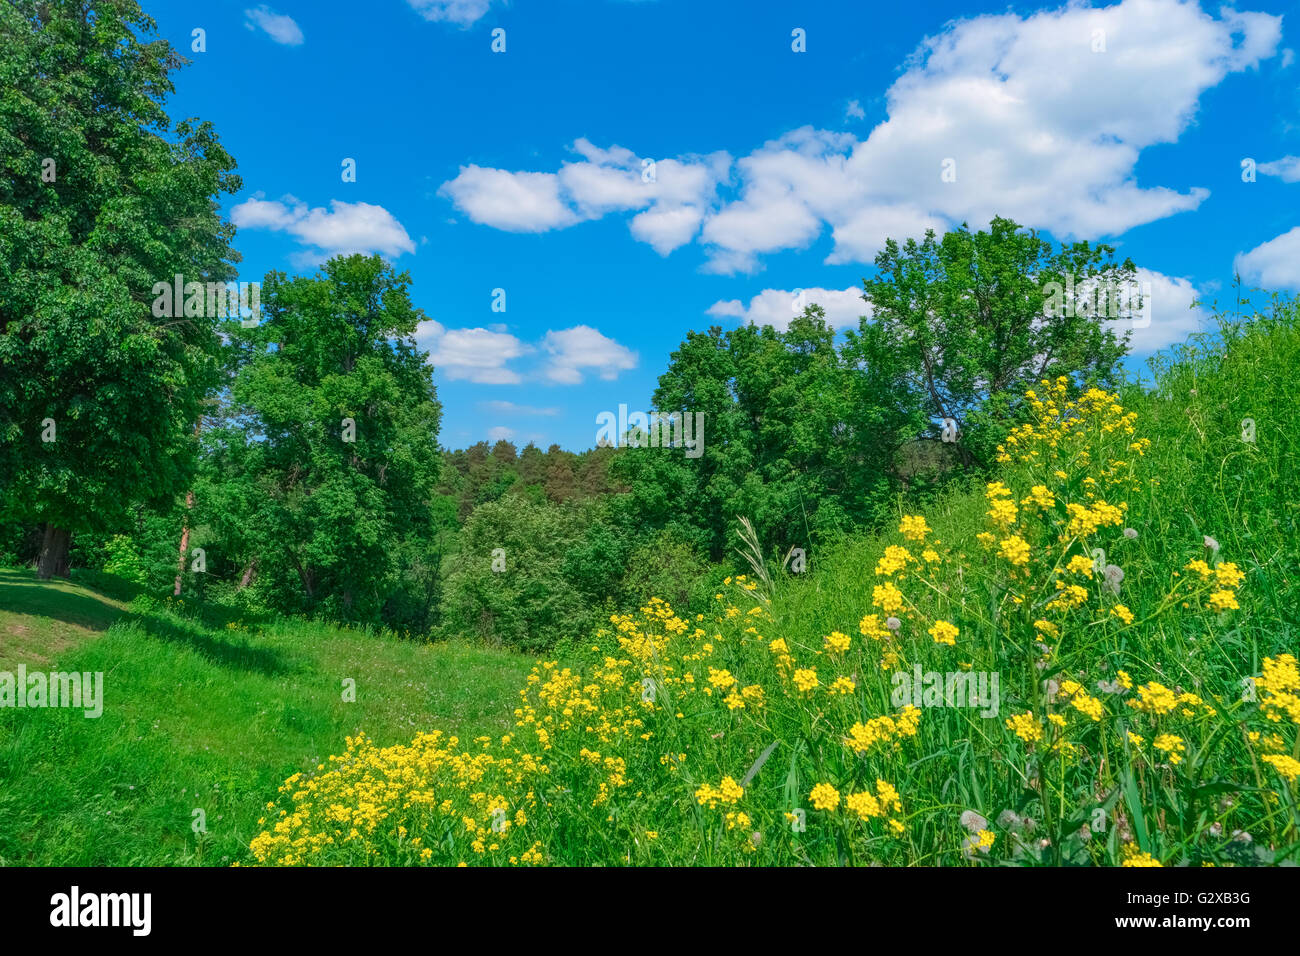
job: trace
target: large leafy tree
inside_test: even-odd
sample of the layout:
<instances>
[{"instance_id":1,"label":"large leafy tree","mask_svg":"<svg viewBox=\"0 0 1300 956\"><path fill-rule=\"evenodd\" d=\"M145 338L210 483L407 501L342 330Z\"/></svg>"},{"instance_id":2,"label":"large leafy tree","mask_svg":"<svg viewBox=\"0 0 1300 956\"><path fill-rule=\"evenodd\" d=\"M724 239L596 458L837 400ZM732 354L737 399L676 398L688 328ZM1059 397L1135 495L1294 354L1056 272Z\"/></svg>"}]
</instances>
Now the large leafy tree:
<instances>
[{"instance_id":1,"label":"large leafy tree","mask_svg":"<svg viewBox=\"0 0 1300 956\"><path fill-rule=\"evenodd\" d=\"M820 307L813 305L783 330L749 325L726 331L716 326L705 333L691 333L672 357L654 395L655 407L665 413L679 411L704 414L703 455L689 459L679 449L631 448L616 461L615 470L631 487L624 505L641 525L672 530L708 549L716 560L726 552L739 515L752 519L765 545L783 550L797 546L807 550L817 536L865 523L889 486L893 452L917 427L905 392L873 387L882 376L858 368L837 350L835 333Z\"/></svg>"},{"instance_id":2,"label":"large leafy tree","mask_svg":"<svg viewBox=\"0 0 1300 956\"><path fill-rule=\"evenodd\" d=\"M427 541L436 558L430 507L441 461L436 439L441 415L428 356L417 348L413 335L424 314L410 304L407 273L396 273L381 257L355 255L330 259L317 277L289 277L271 272L263 283L263 323L249 330L231 322L233 377L221 425L207 432L203 442L210 452L197 498L200 520L215 529L215 539L230 550L235 564L254 568L271 602L285 609L317 610L348 619L376 620L397 587L417 541Z\"/></svg>"},{"instance_id":3,"label":"large leafy tree","mask_svg":"<svg viewBox=\"0 0 1300 956\"><path fill-rule=\"evenodd\" d=\"M994 218L988 231L973 232L965 225L937 239L932 230L901 245L891 238L876 258L877 276L864 281L865 297L872 306L872 316L862 321L860 334L850 339L849 356L864 368L897 372L889 388L918 397L935 426L949 417L961 427L973 422L996 425L1016 396L1042 378L1070 377L1112 385L1128 342L1111 319L1128 317L1141 302L1136 293L1136 268L1130 260L1115 262L1113 247L1077 242L1055 248L1037 234L1005 218ZM995 426L962 446L986 451L1000 436Z\"/></svg>"},{"instance_id":4,"label":"large leafy tree","mask_svg":"<svg viewBox=\"0 0 1300 956\"><path fill-rule=\"evenodd\" d=\"M170 500L187 486L195 458L194 428L203 398L217 382L219 341L212 320L199 317L156 319L151 313L153 285L181 273L187 281L226 281L234 277L233 227L221 220L215 198L242 186L209 124L187 121L172 127L163 104L173 89L171 75L184 62L165 41L151 37L156 26L134 0L11 0L0 5L0 517L44 525L39 574L66 574L71 533L115 527L133 502Z\"/></svg>"}]
</instances>

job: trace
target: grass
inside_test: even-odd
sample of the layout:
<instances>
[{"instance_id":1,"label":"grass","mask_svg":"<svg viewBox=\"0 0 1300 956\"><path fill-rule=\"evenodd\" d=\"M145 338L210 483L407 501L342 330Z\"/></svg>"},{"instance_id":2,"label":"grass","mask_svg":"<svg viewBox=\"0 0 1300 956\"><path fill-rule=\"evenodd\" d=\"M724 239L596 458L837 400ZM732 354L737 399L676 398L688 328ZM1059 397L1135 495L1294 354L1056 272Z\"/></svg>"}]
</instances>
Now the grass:
<instances>
[{"instance_id":1,"label":"grass","mask_svg":"<svg viewBox=\"0 0 1300 956\"><path fill-rule=\"evenodd\" d=\"M1128 390L1121 410L1108 395L1089 394L1076 419L1065 384L1043 386L1035 430L1007 459L995 483L951 487L917 519L814 555L810 574L793 577L761 565L722 587L714 614L684 619L654 603L592 636L567 667L544 662L530 676L518 728L498 745L466 749L429 735L397 749L355 745L340 764L281 793L252 849L257 860L270 863L805 865L1270 865L1300 859L1300 671L1295 670L1299 496L1291 409L1300 344L1295 306L1282 304L1267 315L1191 343L1160 371L1155 391ZM948 680L969 672L1001 676L997 712L930 699L912 711L893 692L914 667ZM1244 417L1255 422L1254 442L1242 438Z\"/></svg>"},{"instance_id":2,"label":"grass","mask_svg":"<svg viewBox=\"0 0 1300 956\"><path fill-rule=\"evenodd\" d=\"M425 727L438 726L468 738L505 732L529 662L513 654L454 643L431 645L385 639L301 621L218 623L182 607L154 606L143 598L129 604L74 582L36 582L30 571L0 570L0 671L17 667L104 673L104 715L88 720L81 711L0 709L0 865L219 865L244 859L269 795L291 773L310 771L360 729L379 742L405 741ZM343 702L344 679L355 680L356 702ZM196 809L204 812L207 833L195 832Z\"/></svg>"},{"instance_id":3,"label":"grass","mask_svg":"<svg viewBox=\"0 0 1300 956\"><path fill-rule=\"evenodd\" d=\"M1300 756L1300 675L1248 694L1265 661L1300 649L1300 442L1291 419L1300 336L1295 304L1275 303L1268 313L1194 340L1157 363L1155 389L1130 389L1120 398L1149 444L1136 451L1102 400L1088 443L1072 445L1058 424L1034 448L1065 447L1052 465L1012 458L1000 476L1013 490L954 485L925 507L924 542L899 531L855 538L813 556L811 573L795 577L763 564L723 588L716 614L684 621L659 604L575 644L567 667L458 644L422 646L296 621L246 621L65 583L36 586L23 573L0 573L0 655L105 674L107 709L98 721L67 711L0 711L0 862L92 864L273 862L778 864L1271 864L1300 858L1300 806L1293 767ZM927 671L1000 673L1000 713L928 705L910 726L892 697L893 677L916 665ZM1127 510L1090 531L1074 531L1067 504L1099 506L1102 498ZM1215 556L1246 575L1230 585L1228 611L1211 606ZM1089 570L1098 544L1125 575L1115 595ZM1157 685L1169 689L1170 707L1130 706ZM1022 535L1031 557L1021 565L996 551ZM994 498L1019 502L1019 517L1000 525ZM1080 604L1052 609L1067 583L1080 583ZM902 573L887 568L890 547L911 549ZM1056 502L1032 505L1038 484L1048 484ZM341 701L344 679L356 679L357 703ZM207 835L191 831L196 808L206 813ZM323 765L364 729L342 762ZM897 613L900 631L885 634L884 616ZM836 678L852 679L848 693L830 693ZM897 583L898 605L875 589ZM295 822L274 833L279 810ZM517 725L518 688L528 688ZM961 630L942 642L943 622Z\"/></svg>"},{"instance_id":4,"label":"grass","mask_svg":"<svg viewBox=\"0 0 1300 956\"><path fill-rule=\"evenodd\" d=\"M0 671L11 670L19 663L45 666L62 652L102 633L125 611L126 603L65 580L40 582L32 574L14 570L0 569Z\"/></svg>"}]
</instances>

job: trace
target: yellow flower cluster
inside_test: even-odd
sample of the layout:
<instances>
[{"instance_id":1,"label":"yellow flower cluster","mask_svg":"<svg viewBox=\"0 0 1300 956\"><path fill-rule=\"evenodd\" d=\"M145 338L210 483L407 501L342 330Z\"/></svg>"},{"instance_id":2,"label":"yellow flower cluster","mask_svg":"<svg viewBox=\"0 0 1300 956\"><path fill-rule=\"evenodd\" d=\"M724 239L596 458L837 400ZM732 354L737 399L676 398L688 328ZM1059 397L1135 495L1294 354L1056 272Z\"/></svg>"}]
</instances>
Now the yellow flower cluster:
<instances>
[{"instance_id":1,"label":"yellow flower cluster","mask_svg":"<svg viewBox=\"0 0 1300 956\"><path fill-rule=\"evenodd\" d=\"M1014 715L1006 719L1005 724L1008 729L1012 730L1019 739L1026 743L1035 743L1043 738L1043 725L1030 711L1022 714Z\"/></svg>"},{"instance_id":2,"label":"yellow flower cluster","mask_svg":"<svg viewBox=\"0 0 1300 956\"><path fill-rule=\"evenodd\" d=\"M511 734L466 744L438 733L420 734L410 745L380 748L359 733L328 766L287 779L250 848L257 862L285 865L331 863L538 865L544 863L782 862L1008 860L1043 848L1000 818L995 828L981 817L948 843L940 820L952 797L941 788L959 769L950 733L960 727L962 761L970 754L1019 795L1027 778L1041 794L1047 833L1081 815L1115 784L1115 768L1137 763L1136 785L1173 786L1201 771L1223 717L1199 695L1149 679L1139 685L1122 666L1163 680L1165 657L1142 652L1143 627L1188 595L1152 600L1141 588L1142 564L1131 565L1122 605L1116 601L1123 576L1105 556L1129 561L1121 535L1135 473L1126 461L1148 447L1113 396L1096 388L1070 402L1068 384L1060 380L1026 396L1031 421L1013 430L999 452L1014 467L987 485L975 512L982 551L966 536L941 541L923 516L905 514L857 592L845 595L844 619L822 623L780 617L779 601L755 601L754 580L727 578L714 615L682 616L657 598L635 613L619 614L561 662L538 661L521 689ZM1289 653L1265 659L1253 685L1259 705L1233 704L1197 678L1193 686L1248 727L1246 742L1280 788L1300 780L1293 731L1300 723L1300 667ZM925 716L934 687L911 684L911 698L893 696L899 682L940 671L953 683L992 663L1003 671L1004 719L974 725L976 710ZM1236 564L1190 561L1174 590L1191 585L1211 610L1232 609L1245 576ZM1120 836L1124 866L1159 866L1159 859ZM887 780L902 778L917 825L905 826L900 794ZM1093 840L1085 852L1110 863L1115 844ZM816 818L789 804L804 792ZM1171 860L1166 842L1142 843ZM1088 658L1078 650L1100 645L1105 656ZM862 641L849 637L854 616Z\"/></svg>"},{"instance_id":3,"label":"yellow flower cluster","mask_svg":"<svg viewBox=\"0 0 1300 956\"><path fill-rule=\"evenodd\" d=\"M922 543L931 530L923 516L913 516L903 515L898 531L908 540Z\"/></svg>"},{"instance_id":4,"label":"yellow flower cluster","mask_svg":"<svg viewBox=\"0 0 1300 956\"><path fill-rule=\"evenodd\" d=\"M1261 710L1270 721L1278 722L1288 718L1292 724L1300 725L1300 669L1294 656L1290 654L1282 654L1275 658L1266 658L1263 663L1263 674L1254 679L1255 688L1261 694L1260 701Z\"/></svg>"},{"instance_id":5,"label":"yellow flower cluster","mask_svg":"<svg viewBox=\"0 0 1300 956\"><path fill-rule=\"evenodd\" d=\"M712 808L722 804L735 804L743 797L744 791L731 776L725 776L718 787L706 784L697 789L695 796L697 801L700 805Z\"/></svg>"},{"instance_id":6,"label":"yellow flower cluster","mask_svg":"<svg viewBox=\"0 0 1300 956\"><path fill-rule=\"evenodd\" d=\"M851 814L864 823L876 818L886 818L889 831L897 836L906 831L902 821L889 815L903 811L901 799L895 787L885 781L877 779L875 794L868 788L861 791L843 794L842 800L845 812ZM841 805L841 794L833 785L823 782L815 785L810 792L810 801L815 809L826 812L836 811Z\"/></svg>"},{"instance_id":7,"label":"yellow flower cluster","mask_svg":"<svg viewBox=\"0 0 1300 956\"><path fill-rule=\"evenodd\" d=\"M855 722L850 728L845 741L848 747L858 754L866 753L881 744L896 743L902 739L916 736L920 720L920 709L908 704L895 717L883 716L872 718L864 722Z\"/></svg>"},{"instance_id":8,"label":"yellow flower cluster","mask_svg":"<svg viewBox=\"0 0 1300 956\"><path fill-rule=\"evenodd\" d=\"M327 771L322 763L312 775L294 774L279 789L289 805L281 807L271 826L253 839L249 847L256 861L276 865L311 865L327 858L361 864L381 862L426 863L433 855L423 841L433 832L445 834L440 852L466 857L479 857L497 865L542 864L541 841L528 838L527 823L538 801L532 785L544 768L538 759L528 754L497 755L482 747L475 753L461 748L459 740L436 731L417 736L410 745L379 748L363 734L348 738L346 754L328 758L333 767ZM519 794L513 807L504 793Z\"/></svg>"}]
</instances>

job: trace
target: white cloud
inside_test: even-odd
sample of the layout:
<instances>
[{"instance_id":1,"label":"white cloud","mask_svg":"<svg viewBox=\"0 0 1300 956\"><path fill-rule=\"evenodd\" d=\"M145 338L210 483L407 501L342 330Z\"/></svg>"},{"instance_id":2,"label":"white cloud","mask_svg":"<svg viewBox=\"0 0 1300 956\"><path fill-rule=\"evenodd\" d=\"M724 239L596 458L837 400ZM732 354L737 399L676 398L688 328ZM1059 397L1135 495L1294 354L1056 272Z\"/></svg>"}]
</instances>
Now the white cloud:
<instances>
[{"instance_id":1,"label":"white cloud","mask_svg":"<svg viewBox=\"0 0 1300 956\"><path fill-rule=\"evenodd\" d=\"M304 36L298 24L288 15L276 13L264 4L254 8L245 10L245 26L251 30L261 29L278 44L293 46L301 45L304 41Z\"/></svg>"},{"instance_id":2,"label":"white cloud","mask_svg":"<svg viewBox=\"0 0 1300 956\"><path fill-rule=\"evenodd\" d=\"M1300 181L1300 156L1293 156L1289 155L1280 159L1258 165L1258 171L1266 175L1279 177L1283 182L1290 183Z\"/></svg>"},{"instance_id":3,"label":"white cloud","mask_svg":"<svg viewBox=\"0 0 1300 956\"><path fill-rule=\"evenodd\" d=\"M1236 257L1235 268L1247 280L1269 289L1300 289L1300 225Z\"/></svg>"},{"instance_id":4,"label":"white cloud","mask_svg":"<svg viewBox=\"0 0 1300 956\"><path fill-rule=\"evenodd\" d=\"M407 0L408 4L426 20L434 22L450 22L462 27L468 27L484 16L488 11L492 0Z\"/></svg>"},{"instance_id":5,"label":"white cloud","mask_svg":"<svg viewBox=\"0 0 1300 956\"><path fill-rule=\"evenodd\" d=\"M488 434L488 438L494 441L501 440L510 440L516 434L514 430L508 427L502 426L496 426L489 429Z\"/></svg>"},{"instance_id":6,"label":"white cloud","mask_svg":"<svg viewBox=\"0 0 1300 956\"><path fill-rule=\"evenodd\" d=\"M901 241L907 237L921 238L927 229L932 229L939 235L947 230L947 223L938 217L924 213L918 206L904 202L869 206L859 210L834 227L832 232L835 242L834 248L825 261L829 264L870 262L884 246L887 239L894 238Z\"/></svg>"},{"instance_id":7,"label":"white cloud","mask_svg":"<svg viewBox=\"0 0 1300 956\"><path fill-rule=\"evenodd\" d=\"M1192 309L1192 304L1199 296L1198 291L1187 278L1169 276L1149 269L1139 268L1135 277L1143 303L1135 318L1113 320L1114 331L1120 336L1131 330L1129 346L1132 355L1145 355L1184 341L1191 334L1208 328L1206 314L1201 308Z\"/></svg>"},{"instance_id":8,"label":"white cloud","mask_svg":"<svg viewBox=\"0 0 1300 956\"><path fill-rule=\"evenodd\" d=\"M1176 141L1195 118L1201 95L1233 72L1249 69L1278 51L1281 17L1221 8L1216 17L1203 12L1194 0L1127 0L1098 10L1076 3L1022 17L1011 13L956 20L920 44L886 94L886 118L864 138L805 127L784 134L736 162L738 194L723 202L717 187L730 184L728 155L658 161L657 188L641 190L635 156L625 148L600 149L581 139L574 146L585 161L567 164L557 173L523 173L467 167L443 189L472 220L503 228L559 229L597 216L635 211L632 234L664 254L694 239L707 248L709 272L755 271L764 253L808 247L829 230L833 243L828 263L870 262L888 237L901 239L967 222L978 227L999 214L1065 238L1115 236L1142 224L1197 208L1210 193L1196 184L1139 185L1135 169L1144 148ZM510 183L517 177L537 177L524 192L544 192L546 215L531 217ZM945 159L955 161L955 182L940 177ZM500 189L500 201L482 193Z\"/></svg>"},{"instance_id":9,"label":"white cloud","mask_svg":"<svg viewBox=\"0 0 1300 956\"><path fill-rule=\"evenodd\" d=\"M664 255L694 239L708 207L714 203L717 186L726 177L731 161L727 154L649 161L618 145L603 149L580 137L571 148L583 159L564 163L558 172L511 171L474 165L462 166L457 176L442 185L439 191L473 222L515 232L542 232L566 227L612 213L640 210L629 225L634 236Z\"/></svg>"},{"instance_id":10,"label":"white cloud","mask_svg":"<svg viewBox=\"0 0 1300 956\"><path fill-rule=\"evenodd\" d=\"M716 302L706 310L706 314L721 317L745 318L746 313L745 306L737 299L730 300L720 300Z\"/></svg>"},{"instance_id":11,"label":"white cloud","mask_svg":"<svg viewBox=\"0 0 1300 956\"><path fill-rule=\"evenodd\" d=\"M405 252L414 253L415 245L400 222L382 206L332 200L328 211L322 207L312 208L288 195L281 201L268 201L255 196L231 209L231 220L237 228L264 229L287 232L311 248L299 254L300 258L317 261L339 254L379 252L393 259Z\"/></svg>"},{"instance_id":12,"label":"white cloud","mask_svg":"<svg viewBox=\"0 0 1300 956\"><path fill-rule=\"evenodd\" d=\"M637 354L593 328L583 325L557 331L548 331L538 345L529 344L500 327L447 329L437 321L425 320L416 328L415 339L419 348L430 353L429 360L448 380L491 385L517 385L529 380L539 380L553 384L579 384L584 380L583 369L595 369L601 379L614 380L620 371L637 367ZM552 416L560 413L558 408L529 406L506 401L481 402L480 406L497 414ZM526 374L510 367L512 361L541 352L545 355L544 363Z\"/></svg>"},{"instance_id":13,"label":"white cloud","mask_svg":"<svg viewBox=\"0 0 1300 956\"><path fill-rule=\"evenodd\" d=\"M437 342L446 331L445 327L435 320L427 319L418 323L414 336L415 341L420 350L430 352L436 347Z\"/></svg>"},{"instance_id":14,"label":"white cloud","mask_svg":"<svg viewBox=\"0 0 1300 956\"><path fill-rule=\"evenodd\" d=\"M824 309L827 322L836 329L858 328L860 316L872 314L870 306L862 297L862 288L852 287L844 290L829 290L821 288L794 290L765 289L751 298L747 308L738 300L717 301L705 313L719 317L734 317L748 323L771 326L783 332L795 316L802 314L806 305L817 304Z\"/></svg>"},{"instance_id":15,"label":"white cloud","mask_svg":"<svg viewBox=\"0 0 1300 956\"><path fill-rule=\"evenodd\" d=\"M1022 17L1010 14L961 20L924 42L887 94L887 119L862 140L808 128L794 131L739 161L744 183L742 196L704 223L704 238L716 245L720 271L753 266L755 252L808 245L829 223L835 242L829 263L871 261L887 235L902 238L964 221L979 225L1000 214L1066 237L1109 235L1198 206L1209 191L1139 187L1133 174L1142 148L1175 140L1193 119L1200 94L1233 71L1248 68L1276 49L1280 19L1225 10L1218 21L1179 0L1129 0L1099 11L1075 5ZM1093 30L1105 30L1106 53L1092 52ZM956 181L945 182L940 172L946 159L955 162Z\"/></svg>"},{"instance_id":16,"label":"white cloud","mask_svg":"<svg viewBox=\"0 0 1300 956\"><path fill-rule=\"evenodd\" d=\"M430 348L430 362L450 380L466 380L479 384L509 385L522 383L523 379L519 373L507 367L508 362L531 352L531 348L513 335L481 328L448 329L433 337L431 344L423 347Z\"/></svg>"},{"instance_id":17,"label":"white cloud","mask_svg":"<svg viewBox=\"0 0 1300 956\"><path fill-rule=\"evenodd\" d=\"M550 173L518 172L469 165L461 168L457 177L443 184L438 193L447 197L474 222L513 232L542 232L574 224L580 218L560 200L560 177Z\"/></svg>"},{"instance_id":18,"label":"white cloud","mask_svg":"<svg viewBox=\"0 0 1300 956\"><path fill-rule=\"evenodd\" d=\"M637 367L638 355L590 326L581 325L564 330L547 332L541 345L551 356L542 373L545 379L557 384L580 384L583 379L582 369L595 369L602 380L614 380L620 371Z\"/></svg>"},{"instance_id":19,"label":"white cloud","mask_svg":"<svg viewBox=\"0 0 1300 956\"><path fill-rule=\"evenodd\" d=\"M858 100L850 100L846 108L846 119L864 119L866 115Z\"/></svg>"},{"instance_id":20,"label":"white cloud","mask_svg":"<svg viewBox=\"0 0 1300 956\"><path fill-rule=\"evenodd\" d=\"M419 348L430 353L430 360L434 367L452 381L465 380L479 384L520 384L523 380L521 376L506 364L532 350L513 335L481 328L449 330L435 320L424 320L416 328L415 339Z\"/></svg>"},{"instance_id":21,"label":"white cloud","mask_svg":"<svg viewBox=\"0 0 1300 956\"><path fill-rule=\"evenodd\" d=\"M1201 310L1189 308L1199 293L1188 279L1168 276L1152 270L1138 268L1135 291L1142 293L1143 304L1135 319L1114 319L1115 334L1120 335L1131 330L1130 349L1135 354L1146 354L1185 340L1188 334L1202 330L1205 314ZM801 290L766 289L752 297L747 307L739 300L719 300L706 311L710 316L735 318L741 321L785 330L796 315L801 314L806 304L817 304L823 306L828 323L836 329L858 328L860 316L872 317L871 305L863 299L860 286L841 290L813 288Z\"/></svg>"}]
</instances>

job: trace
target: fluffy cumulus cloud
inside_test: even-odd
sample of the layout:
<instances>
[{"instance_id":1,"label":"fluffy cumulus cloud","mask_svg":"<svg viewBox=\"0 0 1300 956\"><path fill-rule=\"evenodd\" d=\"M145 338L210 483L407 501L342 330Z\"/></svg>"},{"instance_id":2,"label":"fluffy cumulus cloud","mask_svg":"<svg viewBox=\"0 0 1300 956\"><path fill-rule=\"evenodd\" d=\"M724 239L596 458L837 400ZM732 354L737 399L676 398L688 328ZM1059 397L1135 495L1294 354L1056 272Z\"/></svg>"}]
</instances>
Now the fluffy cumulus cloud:
<instances>
[{"instance_id":1,"label":"fluffy cumulus cloud","mask_svg":"<svg viewBox=\"0 0 1300 956\"><path fill-rule=\"evenodd\" d=\"M449 22L464 28L471 26L487 13L491 5L491 0L407 0L408 4L425 19L434 22Z\"/></svg>"},{"instance_id":2,"label":"fluffy cumulus cloud","mask_svg":"<svg viewBox=\"0 0 1300 956\"><path fill-rule=\"evenodd\" d=\"M1184 342L1189 334L1209 329L1207 314L1200 308L1192 306L1200 294L1187 278L1170 276L1140 267L1137 271L1135 294L1140 298L1141 306L1137 307L1137 299L1132 300L1134 316L1113 320L1113 328L1118 336L1131 331L1129 342L1130 352L1137 355L1147 355L1173 344Z\"/></svg>"},{"instance_id":3,"label":"fluffy cumulus cloud","mask_svg":"<svg viewBox=\"0 0 1300 956\"><path fill-rule=\"evenodd\" d=\"M539 344L530 344L501 328L469 328L449 329L434 320L425 320L416 328L416 345L430 353L430 361L437 371L449 380L491 385L515 385L534 380L552 384L574 385L583 383L587 370L606 380L615 379L619 372L637 367L637 354L593 328L584 325L547 333ZM502 415L552 416L558 413L557 408L541 408L503 401L481 403L483 408ZM510 366L512 362L535 354L544 357L539 366L526 373Z\"/></svg>"},{"instance_id":4,"label":"fluffy cumulus cloud","mask_svg":"<svg viewBox=\"0 0 1300 956\"><path fill-rule=\"evenodd\" d=\"M1236 257L1235 264L1236 270L1246 280L1268 288L1300 289L1300 225Z\"/></svg>"},{"instance_id":5,"label":"fluffy cumulus cloud","mask_svg":"<svg viewBox=\"0 0 1300 956\"><path fill-rule=\"evenodd\" d=\"M1064 237L1114 236L1145 223L1198 208L1209 192L1196 184L1139 185L1135 171L1142 149L1176 140L1194 119L1201 95L1233 72L1248 70L1278 51L1281 17L1223 8L1211 16L1192 0L1125 0L1099 10L1076 4L1023 16L1009 13L957 20L919 46L885 96L887 117L865 137L805 127L791 131L733 163L725 153L658 161L655 182L644 183L634 154L617 146L604 151L581 139L574 147L584 159L553 172L514 172L469 166L442 189L470 220L506 229L538 231L566 227L598 216L635 211L631 233L664 254L694 240L704 245L711 272L753 272L766 252L807 247L830 231L829 263L869 263L888 237L904 238L966 222L980 226L997 213ZM1274 175L1291 175L1284 159Z\"/></svg>"},{"instance_id":6,"label":"fluffy cumulus cloud","mask_svg":"<svg viewBox=\"0 0 1300 956\"><path fill-rule=\"evenodd\" d=\"M463 380L479 384L509 385L520 384L524 379L518 372L508 367L510 362L531 352L532 348L511 333L483 328L446 329L436 321L426 320L417 327L416 340L419 347L430 352L430 360L434 367L451 381Z\"/></svg>"},{"instance_id":7,"label":"fluffy cumulus cloud","mask_svg":"<svg viewBox=\"0 0 1300 956\"><path fill-rule=\"evenodd\" d=\"M414 253L415 245L400 222L382 206L361 202L355 203L333 200L328 210L322 207L312 208L291 196L269 201L257 196L235 206L231 209L231 220L237 228L271 230L290 234L306 247L294 259L301 265L317 263L336 254L379 253L394 259L404 252Z\"/></svg>"},{"instance_id":8,"label":"fluffy cumulus cloud","mask_svg":"<svg viewBox=\"0 0 1300 956\"><path fill-rule=\"evenodd\" d=\"M830 263L871 261L889 236L909 236L964 221L982 225L997 213L1063 236L1115 235L1141 224L1196 208L1208 194L1204 188L1139 187L1133 174L1142 148L1175 141L1194 117L1200 95L1233 71L1247 69L1274 52L1280 35L1279 18L1224 10L1218 20L1179 0L1130 0L1098 11L1077 5L1024 17L1008 14L965 19L924 42L886 96L888 118L862 140L808 128L790 133L740 161L744 192L707 222L703 234L720 272L752 268L757 252L806 246L828 224L834 240Z\"/></svg>"},{"instance_id":9,"label":"fluffy cumulus cloud","mask_svg":"<svg viewBox=\"0 0 1300 956\"><path fill-rule=\"evenodd\" d=\"M629 224L632 234L664 255L694 239L707 212L714 203L718 185L727 175L731 158L724 152L708 156L655 160L639 157L627 149L616 145L605 149L580 138L571 147L581 159L564 163L557 172L513 171L469 165L461 168L457 177L443 184L439 191L473 222L513 232L545 232L611 214L635 212Z\"/></svg>"},{"instance_id":10,"label":"fluffy cumulus cloud","mask_svg":"<svg viewBox=\"0 0 1300 956\"><path fill-rule=\"evenodd\" d=\"M1263 174L1280 178L1283 182L1290 183L1300 181L1300 157L1289 155L1280 159L1264 163L1258 165L1258 171Z\"/></svg>"},{"instance_id":11,"label":"fluffy cumulus cloud","mask_svg":"<svg viewBox=\"0 0 1300 956\"><path fill-rule=\"evenodd\" d=\"M583 369L593 369L602 380L614 380L620 371L634 369L638 362L638 354L591 327L582 325L568 329L547 332L541 346L550 355L542 373L545 379L556 384L578 384L583 382Z\"/></svg>"},{"instance_id":12,"label":"fluffy cumulus cloud","mask_svg":"<svg viewBox=\"0 0 1300 956\"><path fill-rule=\"evenodd\" d=\"M862 298L862 288L852 287L842 290L815 288L788 290L765 289L752 297L747 306L737 299L715 302L705 313L717 317L732 317L747 323L772 326L779 330L785 330L793 318L802 313L807 305L815 304L822 307L829 324L837 329L858 328L860 317L870 315L870 305Z\"/></svg>"},{"instance_id":13,"label":"fluffy cumulus cloud","mask_svg":"<svg viewBox=\"0 0 1300 956\"><path fill-rule=\"evenodd\" d=\"M304 36L298 24L288 15L277 13L264 4L254 8L245 10L245 25L247 29L255 31L259 29L265 33L278 44L293 46L301 45L304 41Z\"/></svg>"},{"instance_id":14,"label":"fluffy cumulus cloud","mask_svg":"<svg viewBox=\"0 0 1300 956\"><path fill-rule=\"evenodd\" d=\"M471 165L461 168L458 176L441 187L440 194L451 199L456 206L474 222L513 232L542 232L574 224L580 219L561 197L559 177L551 173L509 171Z\"/></svg>"}]
</instances>

